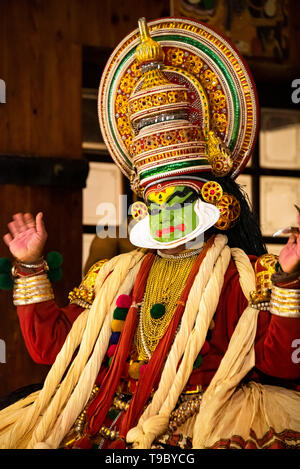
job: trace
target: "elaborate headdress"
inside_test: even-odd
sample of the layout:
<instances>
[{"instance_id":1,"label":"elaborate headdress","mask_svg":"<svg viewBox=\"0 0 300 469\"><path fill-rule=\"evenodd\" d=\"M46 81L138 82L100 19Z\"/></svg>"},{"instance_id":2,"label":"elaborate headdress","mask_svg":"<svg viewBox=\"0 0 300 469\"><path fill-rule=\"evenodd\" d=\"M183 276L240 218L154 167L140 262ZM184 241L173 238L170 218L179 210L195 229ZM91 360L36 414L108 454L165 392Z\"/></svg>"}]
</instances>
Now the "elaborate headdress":
<instances>
[{"instance_id":1,"label":"elaborate headdress","mask_svg":"<svg viewBox=\"0 0 300 469\"><path fill-rule=\"evenodd\" d=\"M221 177L228 175L234 179L247 163L256 140L257 126L257 103L254 83L240 54L226 39L209 27L194 20L175 18L168 18L152 21L147 25L144 18L139 21L139 28L127 36L114 51L105 68L100 85L98 103L99 117L103 138L113 159L130 180L133 190L140 195L145 194L151 187L171 181L198 188L201 174L208 180L207 171Z\"/></svg>"}]
</instances>

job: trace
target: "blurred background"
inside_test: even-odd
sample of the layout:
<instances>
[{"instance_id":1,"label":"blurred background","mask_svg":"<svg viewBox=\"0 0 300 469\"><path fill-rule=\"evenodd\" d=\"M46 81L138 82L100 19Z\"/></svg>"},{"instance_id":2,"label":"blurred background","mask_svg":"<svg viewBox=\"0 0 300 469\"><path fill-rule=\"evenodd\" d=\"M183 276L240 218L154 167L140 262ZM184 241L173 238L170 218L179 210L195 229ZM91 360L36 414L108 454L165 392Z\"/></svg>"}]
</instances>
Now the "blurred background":
<instances>
[{"instance_id":1,"label":"blurred background","mask_svg":"<svg viewBox=\"0 0 300 469\"><path fill-rule=\"evenodd\" d=\"M95 237L96 227L108 224L116 229L117 237L127 218L126 208L121 202L120 195L127 196L127 207L134 201L128 183L111 159L105 147L99 129L97 113L97 93L102 70L114 47L131 31L136 28L138 19L143 16L150 20L172 15L197 19L210 25L231 39L246 59L257 86L260 108L260 130L253 157L238 180L247 192L270 252L278 253L286 239L272 237L272 233L283 227L294 224L296 219L294 204L300 205L300 65L299 56L300 34L300 2L295 0L43 0L0 0L0 236L7 232L6 226L14 213L43 211L49 237L47 243L45 253L55 250L63 254L63 279L54 286L57 303L62 307L68 303L68 292L78 285L86 268L99 257L109 257L132 248L127 238L105 240ZM0 340L5 349L0 358L0 397L22 386L42 382L50 367L35 364L26 350L20 329L11 291L0 291ZM114 204L118 210L97 213L97 206L102 203ZM7 247L0 241L0 257L10 257Z\"/></svg>"}]
</instances>

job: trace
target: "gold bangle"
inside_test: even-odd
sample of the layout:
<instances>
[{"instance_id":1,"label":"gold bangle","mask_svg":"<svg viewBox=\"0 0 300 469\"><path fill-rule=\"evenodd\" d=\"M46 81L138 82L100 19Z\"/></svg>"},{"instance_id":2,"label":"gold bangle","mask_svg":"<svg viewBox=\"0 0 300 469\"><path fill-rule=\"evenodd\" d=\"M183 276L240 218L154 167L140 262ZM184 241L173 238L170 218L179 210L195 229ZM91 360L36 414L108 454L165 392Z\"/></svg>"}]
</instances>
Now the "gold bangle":
<instances>
[{"instance_id":1,"label":"gold bangle","mask_svg":"<svg viewBox=\"0 0 300 469\"><path fill-rule=\"evenodd\" d=\"M43 272L44 273L33 275L23 276L15 279L15 283L22 284L27 284L39 281L42 279L48 279L48 276Z\"/></svg>"},{"instance_id":2,"label":"gold bangle","mask_svg":"<svg viewBox=\"0 0 300 469\"><path fill-rule=\"evenodd\" d=\"M42 258L39 262L31 264L27 264L20 261L16 260L13 266L12 265L11 273L13 277L18 278L23 278L29 276L34 276L41 273L48 272L49 268L47 261L43 259ZM20 268L21 272L17 270Z\"/></svg>"},{"instance_id":3,"label":"gold bangle","mask_svg":"<svg viewBox=\"0 0 300 469\"><path fill-rule=\"evenodd\" d=\"M43 274L32 277L27 277L17 278L15 282L13 294L13 302L16 306L32 304L50 300L54 299L54 295L51 284L46 274Z\"/></svg>"},{"instance_id":4,"label":"gold bangle","mask_svg":"<svg viewBox=\"0 0 300 469\"><path fill-rule=\"evenodd\" d=\"M270 304L270 308L269 310L272 314L277 315L283 317L296 318L300 318L300 290L292 289L285 289L278 287L274 285L272 289Z\"/></svg>"},{"instance_id":5,"label":"gold bangle","mask_svg":"<svg viewBox=\"0 0 300 469\"><path fill-rule=\"evenodd\" d=\"M294 289L282 288L275 285L273 285L272 290L272 295L273 293L276 295L281 296L286 298L288 293L288 297L293 297L300 298L300 289Z\"/></svg>"}]
</instances>

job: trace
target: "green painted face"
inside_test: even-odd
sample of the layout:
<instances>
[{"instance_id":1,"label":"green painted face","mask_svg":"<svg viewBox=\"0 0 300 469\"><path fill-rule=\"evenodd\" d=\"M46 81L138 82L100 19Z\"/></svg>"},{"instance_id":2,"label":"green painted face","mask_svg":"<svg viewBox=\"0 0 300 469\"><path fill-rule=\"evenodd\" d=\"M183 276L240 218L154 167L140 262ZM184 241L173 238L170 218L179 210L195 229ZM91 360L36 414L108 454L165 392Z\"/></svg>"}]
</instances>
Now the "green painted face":
<instances>
[{"instance_id":1,"label":"green painted face","mask_svg":"<svg viewBox=\"0 0 300 469\"><path fill-rule=\"evenodd\" d=\"M153 192L149 194L146 201L149 213L150 231L152 238L162 243L167 243L175 240L179 240L190 233L195 230L199 222L199 219L194 210L195 203L199 197L196 191L189 187L185 186L170 186L160 192Z\"/></svg>"}]
</instances>

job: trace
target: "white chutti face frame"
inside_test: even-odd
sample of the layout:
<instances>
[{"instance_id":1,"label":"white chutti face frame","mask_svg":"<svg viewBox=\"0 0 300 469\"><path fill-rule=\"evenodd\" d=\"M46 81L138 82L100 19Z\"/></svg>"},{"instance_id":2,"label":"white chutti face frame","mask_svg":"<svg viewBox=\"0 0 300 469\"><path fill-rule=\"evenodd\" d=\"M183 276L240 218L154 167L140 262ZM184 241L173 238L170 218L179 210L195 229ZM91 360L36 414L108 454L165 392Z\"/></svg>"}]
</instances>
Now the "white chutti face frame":
<instances>
[{"instance_id":1,"label":"white chutti face frame","mask_svg":"<svg viewBox=\"0 0 300 469\"><path fill-rule=\"evenodd\" d=\"M218 221L220 214L218 208L211 204L203 202L199 199L198 199L194 207L195 212L198 216L199 222L195 230L182 238L168 242L159 242L152 237L150 233L150 217L148 215L142 220L137 223L132 229L130 233L130 240L133 245L143 248L156 249L172 249L182 245L198 237L214 225Z\"/></svg>"}]
</instances>

